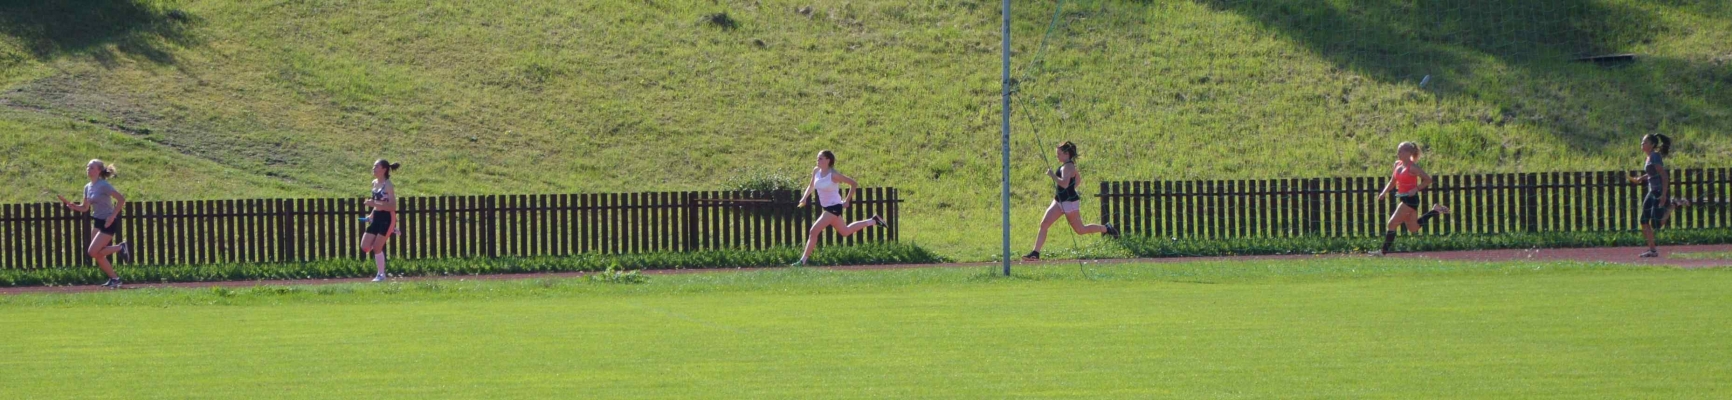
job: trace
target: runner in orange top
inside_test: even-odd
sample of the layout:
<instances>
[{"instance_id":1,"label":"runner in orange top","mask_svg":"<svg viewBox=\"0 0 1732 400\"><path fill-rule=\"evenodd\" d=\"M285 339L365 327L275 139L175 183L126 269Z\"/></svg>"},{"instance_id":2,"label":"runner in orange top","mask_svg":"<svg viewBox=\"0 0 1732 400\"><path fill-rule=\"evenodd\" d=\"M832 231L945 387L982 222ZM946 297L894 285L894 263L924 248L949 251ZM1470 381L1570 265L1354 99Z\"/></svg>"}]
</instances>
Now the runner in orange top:
<instances>
[{"instance_id":1,"label":"runner in orange top","mask_svg":"<svg viewBox=\"0 0 1732 400\"><path fill-rule=\"evenodd\" d=\"M1371 253L1375 255L1383 255L1390 251L1398 228L1405 226L1410 233L1418 233L1431 219L1450 213L1450 209L1441 204L1435 205L1430 211L1420 214L1418 210L1421 204L1420 192L1432 185L1432 178L1416 161L1423 155L1418 145L1412 142L1403 142L1398 145L1398 159L1394 165L1391 181L1376 197L1381 201L1393 191L1395 197L1400 203L1389 219L1381 250Z\"/></svg>"}]
</instances>

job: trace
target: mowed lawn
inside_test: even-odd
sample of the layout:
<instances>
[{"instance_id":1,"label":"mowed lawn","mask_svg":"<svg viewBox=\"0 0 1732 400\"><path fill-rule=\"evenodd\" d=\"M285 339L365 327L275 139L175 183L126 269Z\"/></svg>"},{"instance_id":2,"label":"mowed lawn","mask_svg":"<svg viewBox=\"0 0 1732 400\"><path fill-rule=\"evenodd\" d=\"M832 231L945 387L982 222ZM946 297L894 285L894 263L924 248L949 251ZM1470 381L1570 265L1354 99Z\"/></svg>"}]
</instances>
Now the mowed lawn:
<instances>
[{"instance_id":1,"label":"mowed lawn","mask_svg":"<svg viewBox=\"0 0 1732 400\"><path fill-rule=\"evenodd\" d=\"M578 398L617 397L708 398L1061 397L1122 398L1413 397L1722 398L1731 397L1732 271L1641 268L1605 264L1449 263L1432 261L1325 258L1313 260L1210 263L1022 267L1015 278L992 277L982 268L849 272L806 270L659 276L636 286L580 280L444 281L292 288L144 290L66 295L0 297L0 384L7 398Z\"/></svg>"}]
</instances>

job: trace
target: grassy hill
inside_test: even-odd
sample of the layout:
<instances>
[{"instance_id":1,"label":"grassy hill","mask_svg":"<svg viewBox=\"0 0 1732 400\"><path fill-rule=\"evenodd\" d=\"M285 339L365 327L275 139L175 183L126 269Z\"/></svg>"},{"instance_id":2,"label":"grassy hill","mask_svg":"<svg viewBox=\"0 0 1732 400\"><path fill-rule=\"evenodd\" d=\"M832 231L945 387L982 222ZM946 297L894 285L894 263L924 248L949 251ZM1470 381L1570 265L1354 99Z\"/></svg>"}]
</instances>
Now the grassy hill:
<instances>
[{"instance_id":1,"label":"grassy hill","mask_svg":"<svg viewBox=\"0 0 1732 400\"><path fill-rule=\"evenodd\" d=\"M838 150L841 169L867 184L905 187L905 238L964 261L996 255L998 156L998 1L843 1L839 0L585 1L93 0L81 2L0 1L0 202L39 201L44 187L69 192L80 183L82 161L98 157L119 163L123 176L116 184L140 200L277 196L351 196L363 192L370 161L382 157L405 162L397 183L406 195L709 189L761 175L803 176L818 149ZM1049 191L1038 172L1051 143L1066 139L1081 143L1088 188L1098 179L1320 176L1381 174L1399 140L1423 141L1433 173L1635 168L1638 136L1663 131L1680 139L1673 165L1725 165L1732 144L1732 7L1718 1L1276 0L1128 1L1068 1L1044 52L1037 48L1057 2L1020 2L1016 11L1016 74L1022 77L1015 160L1017 246L1025 249ZM1567 61L1577 56L1626 52L1641 55L1635 63L1612 67Z\"/></svg>"}]
</instances>

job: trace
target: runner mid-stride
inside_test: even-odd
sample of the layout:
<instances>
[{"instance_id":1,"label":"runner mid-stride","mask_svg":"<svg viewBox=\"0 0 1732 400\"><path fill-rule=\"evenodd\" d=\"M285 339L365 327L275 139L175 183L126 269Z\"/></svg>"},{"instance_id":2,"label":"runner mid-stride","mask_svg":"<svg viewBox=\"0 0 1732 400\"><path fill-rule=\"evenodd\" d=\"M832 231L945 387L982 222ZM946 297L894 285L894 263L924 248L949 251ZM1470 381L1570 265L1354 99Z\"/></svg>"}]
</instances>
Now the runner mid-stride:
<instances>
[{"instance_id":1,"label":"runner mid-stride","mask_svg":"<svg viewBox=\"0 0 1732 400\"><path fill-rule=\"evenodd\" d=\"M1410 233L1417 233L1431 220L1452 211L1442 204L1436 204L1430 211L1420 214L1418 210L1422 203L1420 193L1432 184L1432 177L1421 168L1417 161L1422 155L1419 146L1412 142L1403 142L1398 145L1397 160L1394 165L1391 181L1386 186L1377 196L1378 201L1385 199L1392 190L1399 204L1389 219L1381 250L1372 252L1373 255L1382 256L1390 251L1398 229L1405 226Z\"/></svg>"},{"instance_id":2,"label":"runner mid-stride","mask_svg":"<svg viewBox=\"0 0 1732 400\"><path fill-rule=\"evenodd\" d=\"M1642 258L1659 257L1654 232L1663 225L1667 218L1669 207L1672 203L1668 188L1669 174L1664 164L1664 157L1669 155L1671 139L1664 134L1649 134L1642 137L1641 148L1645 156L1644 174L1633 178L1632 181L1646 184L1648 190L1644 198L1639 219L1649 250L1638 256Z\"/></svg>"},{"instance_id":3,"label":"runner mid-stride","mask_svg":"<svg viewBox=\"0 0 1732 400\"><path fill-rule=\"evenodd\" d=\"M109 278L104 286L117 289L121 287L121 281L108 259L109 256L119 253L123 259L130 257L130 245L125 242L114 245L110 245L114 237L121 229L120 211L124 208L126 197L111 185L107 180L115 175L115 168L99 159L93 159L87 163L86 173L90 183L84 187L84 201L80 203L71 203L62 196L56 196L66 208L79 212L89 212L95 233L86 252Z\"/></svg>"}]
</instances>

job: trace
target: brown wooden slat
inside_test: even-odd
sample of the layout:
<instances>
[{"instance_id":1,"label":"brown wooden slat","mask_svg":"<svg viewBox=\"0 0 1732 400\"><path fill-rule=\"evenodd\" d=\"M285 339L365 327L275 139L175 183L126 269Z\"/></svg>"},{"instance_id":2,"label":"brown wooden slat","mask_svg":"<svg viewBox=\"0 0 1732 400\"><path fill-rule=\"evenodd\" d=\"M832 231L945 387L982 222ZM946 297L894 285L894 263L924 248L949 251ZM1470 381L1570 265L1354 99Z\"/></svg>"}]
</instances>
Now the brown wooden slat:
<instances>
[{"instance_id":1,"label":"brown wooden slat","mask_svg":"<svg viewBox=\"0 0 1732 400\"><path fill-rule=\"evenodd\" d=\"M17 260L19 249L17 241L21 234L18 227L20 223L15 220L20 217L14 210L15 204L0 204L0 226L0 269L24 269Z\"/></svg>"},{"instance_id":2,"label":"brown wooden slat","mask_svg":"<svg viewBox=\"0 0 1732 400\"><path fill-rule=\"evenodd\" d=\"M305 238L310 244L307 252L309 260L327 259L332 258L335 254L330 248L329 235L325 212L330 211L328 199L309 199L307 208L302 210L308 213L304 215L306 223Z\"/></svg>"},{"instance_id":3,"label":"brown wooden slat","mask_svg":"<svg viewBox=\"0 0 1732 400\"><path fill-rule=\"evenodd\" d=\"M605 212L605 222L601 225L603 229L600 239L609 254L618 254L623 253L625 249L622 245L626 237L621 231L624 227L623 210L616 208L627 205L622 194L606 194L602 197L607 208Z\"/></svg>"},{"instance_id":4,"label":"brown wooden slat","mask_svg":"<svg viewBox=\"0 0 1732 400\"><path fill-rule=\"evenodd\" d=\"M533 250L528 240L529 228L533 214L530 196L524 195L507 196L514 210L508 214L512 217L506 219L508 229L504 231L508 234L501 238L503 242L510 244L506 247L512 250L511 255L521 257L530 256Z\"/></svg>"},{"instance_id":5,"label":"brown wooden slat","mask_svg":"<svg viewBox=\"0 0 1732 400\"><path fill-rule=\"evenodd\" d=\"M258 207L255 206L257 199L234 200L237 210L243 215L236 219L238 237L236 241L236 251L238 262L247 263L258 263L256 240Z\"/></svg>"},{"instance_id":6,"label":"brown wooden slat","mask_svg":"<svg viewBox=\"0 0 1732 400\"><path fill-rule=\"evenodd\" d=\"M38 268L60 267L65 265L61 260L65 251L62 241L69 234L60 232L61 227L54 222L50 209L43 204L30 204L31 214L36 221L35 225L39 227L36 231L35 247L43 249L42 254L37 263Z\"/></svg>"},{"instance_id":7,"label":"brown wooden slat","mask_svg":"<svg viewBox=\"0 0 1732 400\"><path fill-rule=\"evenodd\" d=\"M438 250L435 254L443 258L461 258L468 255L459 248L459 242L464 242L468 237L461 228L462 219L468 218L468 213L461 213L462 207L462 197L452 196L439 196L438 201L438 208L445 211L438 216L438 230L440 234L435 245Z\"/></svg>"},{"instance_id":8,"label":"brown wooden slat","mask_svg":"<svg viewBox=\"0 0 1732 400\"><path fill-rule=\"evenodd\" d=\"M49 258L53 251L48 240L52 235L51 228L46 223L39 204L25 204L22 208L22 213L27 222L24 232L26 239L23 245L27 252L26 261L30 269L38 269L51 267L51 262Z\"/></svg>"},{"instance_id":9,"label":"brown wooden slat","mask_svg":"<svg viewBox=\"0 0 1732 400\"><path fill-rule=\"evenodd\" d=\"M568 209L560 213L560 220L559 218L561 243L560 250L561 255L569 256L578 252L579 244L579 233L574 224L578 223L578 211L569 208L580 207L579 200L580 196L575 194L560 195L560 204Z\"/></svg>"},{"instance_id":10,"label":"brown wooden slat","mask_svg":"<svg viewBox=\"0 0 1732 400\"><path fill-rule=\"evenodd\" d=\"M1710 223L1712 228L1723 228L1732 227L1728 220L1728 215L1732 215L1727 210L1725 204L1728 198L1728 180L1732 178L1726 168L1715 168L1710 170L1710 179L1714 180L1710 186L1709 193L1706 194L1708 203L1702 206L1711 207L1707 211L1710 215Z\"/></svg>"},{"instance_id":11,"label":"brown wooden slat","mask_svg":"<svg viewBox=\"0 0 1732 400\"><path fill-rule=\"evenodd\" d=\"M183 244L187 241L184 236L185 231L184 202L180 201L166 201L161 204L164 215L163 222L163 238L161 248L163 252L163 265L180 265L187 264L186 249Z\"/></svg>"},{"instance_id":12,"label":"brown wooden slat","mask_svg":"<svg viewBox=\"0 0 1732 400\"><path fill-rule=\"evenodd\" d=\"M389 254L392 259L403 260L418 259L423 258L422 252L426 247L423 240L427 235L422 231L425 227L424 214L416 211L423 209L421 197L400 197L398 201L397 224L397 233L392 236L388 243Z\"/></svg>"},{"instance_id":13,"label":"brown wooden slat","mask_svg":"<svg viewBox=\"0 0 1732 400\"><path fill-rule=\"evenodd\" d=\"M83 255L85 249L91 241L91 237L78 235L76 230L72 228L61 218L74 214L68 211L64 214L51 204L43 203L38 205L44 218L44 224L51 227L51 235L45 238L51 245L53 250L50 267L63 267L75 265L74 254ZM79 222L85 225L90 225L91 221L87 219ZM85 213L80 216L87 217L91 214Z\"/></svg>"},{"instance_id":14,"label":"brown wooden slat","mask_svg":"<svg viewBox=\"0 0 1732 400\"><path fill-rule=\"evenodd\" d=\"M604 207L602 217L602 221L599 225L598 241L605 253L612 254L620 253L619 241L621 237L617 232L621 224L618 215L618 209L612 208L621 204L620 194L599 194Z\"/></svg>"},{"instance_id":15,"label":"brown wooden slat","mask_svg":"<svg viewBox=\"0 0 1732 400\"><path fill-rule=\"evenodd\" d=\"M224 230L222 237L216 239L223 250L224 256L223 263L238 263L242 258L240 253L244 245L244 237L241 230L244 225L240 222L244 219L243 210L239 205L239 200L226 199L221 202L220 207L221 211L231 215L222 218L222 223Z\"/></svg>"}]
</instances>

